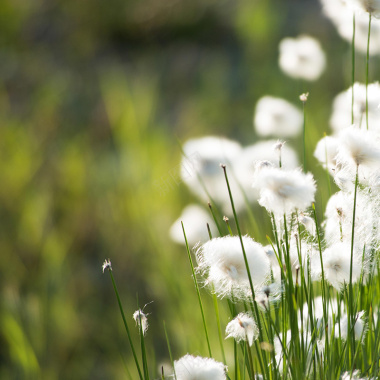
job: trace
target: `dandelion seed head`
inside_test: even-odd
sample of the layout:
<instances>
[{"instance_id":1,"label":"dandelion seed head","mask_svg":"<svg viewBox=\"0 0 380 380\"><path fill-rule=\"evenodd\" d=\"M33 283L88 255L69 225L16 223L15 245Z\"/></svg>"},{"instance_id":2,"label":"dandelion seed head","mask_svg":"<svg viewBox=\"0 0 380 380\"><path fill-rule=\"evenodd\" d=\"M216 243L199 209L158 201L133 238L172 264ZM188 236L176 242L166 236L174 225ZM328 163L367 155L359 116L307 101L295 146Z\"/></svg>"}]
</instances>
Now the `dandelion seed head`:
<instances>
[{"instance_id":1,"label":"dandelion seed head","mask_svg":"<svg viewBox=\"0 0 380 380\"><path fill-rule=\"evenodd\" d=\"M326 65L326 58L319 42L310 36L302 35L296 38L286 38L281 41L279 47L280 52L279 59L279 65L283 72L289 76L296 79L304 79L310 81L318 79L324 70Z\"/></svg>"},{"instance_id":2,"label":"dandelion seed head","mask_svg":"<svg viewBox=\"0 0 380 380\"><path fill-rule=\"evenodd\" d=\"M259 331L255 321L249 314L245 313L240 313L231 321L227 324L226 329L226 338L232 338L236 340L236 342L244 341L248 342L252 347L253 341L257 339L259 335Z\"/></svg>"},{"instance_id":3,"label":"dandelion seed head","mask_svg":"<svg viewBox=\"0 0 380 380\"><path fill-rule=\"evenodd\" d=\"M227 366L211 358L206 358L198 356L197 357L187 354L178 360L174 362L174 368L177 380L226 380Z\"/></svg>"},{"instance_id":4,"label":"dandelion seed head","mask_svg":"<svg viewBox=\"0 0 380 380\"><path fill-rule=\"evenodd\" d=\"M270 96L264 96L257 102L253 121L254 123L256 132L261 136L268 136L272 135L282 137L290 137L298 135L301 131L303 119L302 112L294 105L283 99Z\"/></svg>"}]
</instances>

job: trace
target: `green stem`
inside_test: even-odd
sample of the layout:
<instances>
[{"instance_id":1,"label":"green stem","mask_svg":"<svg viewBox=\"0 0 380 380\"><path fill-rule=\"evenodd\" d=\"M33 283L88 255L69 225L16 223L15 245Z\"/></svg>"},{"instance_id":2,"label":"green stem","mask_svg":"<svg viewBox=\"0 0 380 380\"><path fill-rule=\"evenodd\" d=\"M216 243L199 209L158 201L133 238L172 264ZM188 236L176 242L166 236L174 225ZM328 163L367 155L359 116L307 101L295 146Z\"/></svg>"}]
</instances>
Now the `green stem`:
<instances>
[{"instance_id":1,"label":"green stem","mask_svg":"<svg viewBox=\"0 0 380 380\"><path fill-rule=\"evenodd\" d=\"M370 41L371 23L372 15L373 14L369 13L368 36L367 45L366 65L366 124L367 130L369 129L368 120L368 88L369 68L369 57Z\"/></svg>"},{"instance_id":2,"label":"green stem","mask_svg":"<svg viewBox=\"0 0 380 380\"><path fill-rule=\"evenodd\" d=\"M143 380L143 376L139 365L135 349L133 344L128 326L123 309L119 295L117 288L112 271L112 269L109 269L109 271L114 290L116 295L118 304L123 321L127 334L128 338L132 351L136 366L137 369L139 374L140 379Z\"/></svg>"},{"instance_id":3,"label":"green stem","mask_svg":"<svg viewBox=\"0 0 380 380\"><path fill-rule=\"evenodd\" d=\"M303 102L303 167L305 174L307 170L306 165L306 115L305 106L306 102Z\"/></svg>"},{"instance_id":4,"label":"green stem","mask_svg":"<svg viewBox=\"0 0 380 380\"><path fill-rule=\"evenodd\" d=\"M191 267L193 278L196 289L199 304L202 317L203 324L205 332L206 338L209 354L210 357L212 357L211 349L205 318L202 302L199 289L198 283L196 277L192 260L185 231L184 226L182 220L181 223L184 236L187 251L189 260Z\"/></svg>"},{"instance_id":5,"label":"green stem","mask_svg":"<svg viewBox=\"0 0 380 380\"><path fill-rule=\"evenodd\" d=\"M355 185L354 195L353 214L352 226L351 245L350 270L349 291L349 299L348 303L349 308L348 325L348 331L350 331L350 325L354 322L353 297L352 275L353 269L354 244L355 227L356 211L357 192L358 186L358 176L359 164L356 168ZM354 335L350 341L354 348L355 342L355 338ZM349 350L353 354L353 350ZM351 349L351 345L348 347ZM352 359L353 361L353 356Z\"/></svg>"},{"instance_id":6,"label":"green stem","mask_svg":"<svg viewBox=\"0 0 380 380\"><path fill-rule=\"evenodd\" d=\"M170 359L172 367L173 367L174 377L176 380L176 375L175 370L174 363L171 350L171 347L168 334L167 332L166 325L165 321L163 321L165 335L168 348L169 354Z\"/></svg>"},{"instance_id":7,"label":"green stem","mask_svg":"<svg viewBox=\"0 0 380 380\"><path fill-rule=\"evenodd\" d=\"M355 17L355 13L353 13L353 26L352 45L352 91L352 98L351 117L351 124L355 123L354 122L354 91L355 71L355 36L356 28Z\"/></svg>"},{"instance_id":8,"label":"green stem","mask_svg":"<svg viewBox=\"0 0 380 380\"><path fill-rule=\"evenodd\" d=\"M257 303L255 300L255 293L252 279L248 262L244 246L241 232L240 227L238 220L230 187L226 169L226 165L221 165L222 169L223 169L226 182L230 199L232 209L235 220L242 251L245 265L247 272L248 277L251 291L252 295L252 302L255 313L256 319L258 326L259 331L260 341L264 341L260 318L260 314L258 308ZM268 375L268 369L266 365L266 357L267 356L263 355L264 364L264 368Z\"/></svg>"}]
</instances>

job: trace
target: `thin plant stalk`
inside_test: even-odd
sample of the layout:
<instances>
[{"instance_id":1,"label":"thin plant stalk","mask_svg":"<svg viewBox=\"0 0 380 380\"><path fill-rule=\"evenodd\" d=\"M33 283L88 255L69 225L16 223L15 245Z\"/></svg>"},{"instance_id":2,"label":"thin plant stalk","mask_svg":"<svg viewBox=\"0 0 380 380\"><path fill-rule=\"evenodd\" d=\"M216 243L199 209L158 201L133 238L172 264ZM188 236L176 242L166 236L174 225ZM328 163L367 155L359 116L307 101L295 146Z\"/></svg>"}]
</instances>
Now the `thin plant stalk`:
<instances>
[{"instance_id":1,"label":"thin plant stalk","mask_svg":"<svg viewBox=\"0 0 380 380\"><path fill-rule=\"evenodd\" d=\"M230 199L230 201L237 228L238 234L242 249L243 256L248 277L251 291L252 295L252 302L258 326L259 332L260 340L263 341L263 335L259 312L257 304L255 300L255 293L249 266L244 246L241 233L240 226L238 220L230 187L226 169L226 166L222 164L221 166L224 172L225 178ZM266 364L266 357L267 356L263 355L264 364L263 366L265 371L268 373L268 369Z\"/></svg>"},{"instance_id":2,"label":"thin plant stalk","mask_svg":"<svg viewBox=\"0 0 380 380\"><path fill-rule=\"evenodd\" d=\"M331 189L330 176L328 168L328 158L327 145L327 141L325 140L325 157L326 169L325 167L327 181L328 187L328 193L329 199L331 196ZM325 138L326 138L326 133L324 133ZM352 94L353 92L353 86L352 88ZM353 121L352 122L353 124Z\"/></svg>"},{"instance_id":3,"label":"thin plant stalk","mask_svg":"<svg viewBox=\"0 0 380 380\"><path fill-rule=\"evenodd\" d=\"M351 124L355 123L354 122L354 93L355 73L355 36L356 30L355 13L353 13L353 26L352 45L352 54L351 58L352 62L352 71L351 75L352 87L351 86L352 92L352 97L351 102L352 100L351 109Z\"/></svg>"},{"instance_id":4,"label":"thin plant stalk","mask_svg":"<svg viewBox=\"0 0 380 380\"><path fill-rule=\"evenodd\" d=\"M132 351L137 370L138 370L139 378L143 380L143 376L138 361L135 349L133 344L128 326L124 312L119 295L117 288L112 271L112 269L108 269L109 272L113 286L117 299L118 304L123 321L125 329L127 333L128 338Z\"/></svg>"},{"instance_id":5,"label":"thin plant stalk","mask_svg":"<svg viewBox=\"0 0 380 380\"><path fill-rule=\"evenodd\" d=\"M306 112L305 107L306 101L301 102L303 103L303 167L305 174L307 170L306 155Z\"/></svg>"},{"instance_id":6,"label":"thin plant stalk","mask_svg":"<svg viewBox=\"0 0 380 380\"><path fill-rule=\"evenodd\" d=\"M140 337L141 348L142 360L143 364L144 378L145 380L149 380L150 379L149 375L147 359L146 352L144 335L142 327L141 315L140 313L138 317L139 319L138 325L139 329Z\"/></svg>"},{"instance_id":7,"label":"thin plant stalk","mask_svg":"<svg viewBox=\"0 0 380 380\"><path fill-rule=\"evenodd\" d=\"M213 218L216 226L218 230L220 236L223 236L223 234L219 224L217 220L217 218L215 214L212 206L210 202L208 202L208 206L212 215Z\"/></svg>"},{"instance_id":8,"label":"thin plant stalk","mask_svg":"<svg viewBox=\"0 0 380 380\"><path fill-rule=\"evenodd\" d=\"M350 330L350 326L354 321L353 298L352 274L353 268L354 244L355 230L356 208L357 195L358 183L358 178L359 164L356 168L355 185L354 195L353 214L352 226L351 241L350 270L349 291L348 304L349 308L348 325L348 330ZM350 350L355 344L355 338L351 336L350 342L352 342L352 347L350 344L349 349L353 356L354 353Z\"/></svg>"},{"instance_id":9,"label":"thin plant stalk","mask_svg":"<svg viewBox=\"0 0 380 380\"><path fill-rule=\"evenodd\" d=\"M217 297L214 291L214 289L212 292L214 308L216 317L218 333L218 337L220 345L223 361L224 364L226 364L226 360L223 342L222 332L221 327L219 310L218 305Z\"/></svg>"},{"instance_id":10,"label":"thin plant stalk","mask_svg":"<svg viewBox=\"0 0 380 380\"><path fill-rule=\"evenodd\" d=\"M372 18L372 14L370 12L369 14L368 33L367 47L366 62L366 124L367 130L369 129L368 116L368 90L369 72L369 60L370 42L371 22Z\"/></svg>"},{"instance_id":11,"label":"thin plant stalk","mask_svg":"<svg viewBox=\"0 0 380 380\"><path fill-rule=\"evenodd\" d=\"M214 288L212 288L212 292L213 302L216 318L218 331L218 337L220 345L222 355L224 364L226 365L226 360L223 342L222 331L221 329L220 318L218 303L216 294L215 293ZM208 223L207 222L207 227L209 235L210 241L212 238L212 234Z\"/></svg>"},{"instance_id":12,"label":"thin plant stalk","mask_svg":"<svg viewBox=\"0 0 380 380\"><path fill-rule=\"evenodd\" d=\"M189 260L191 267L193 277L199 303L204 329L210 358L211 356L212 358L211 348L207 329L204 312L198 284L196 277L192 260L185 231L184 226L182 220L181 223L184 236L184 237Z\"/></svg>"},{"instance_id":13,"label":"thin plant stalk","mask_svg":"<svg viewBox=\"0 0 380 380\"><path fill-rule=\"evenodd\" d=\"M174 378L176 379L176 375L175 370L174 363L172 355L171 347L168 334L167 332L166 325L165 321L163 321L164 330L167 344L168 348L169 355L170 359L174 374Z\"/></svg>"}]
</instances>

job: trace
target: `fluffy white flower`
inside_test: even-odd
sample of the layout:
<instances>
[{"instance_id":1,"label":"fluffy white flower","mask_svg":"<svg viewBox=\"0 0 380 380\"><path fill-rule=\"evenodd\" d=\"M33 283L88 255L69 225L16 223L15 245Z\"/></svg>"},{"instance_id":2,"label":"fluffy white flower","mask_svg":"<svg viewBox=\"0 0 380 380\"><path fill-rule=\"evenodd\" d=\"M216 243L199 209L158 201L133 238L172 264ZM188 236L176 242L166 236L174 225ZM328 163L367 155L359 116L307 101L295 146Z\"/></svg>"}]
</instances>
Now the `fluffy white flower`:
<instances>
[{"instance_id":1,"label":"fluffy white flower","mask_svg":"<svg viewBox=\"0 0 380 380\"><path fill-rule=\"evenodd\" d=\"M352 87L351 87L336 96L333 102L333 109L329 124L336 133L346 128L351 125L352 91ZM380 86L378 82L368 84L368 117L369 129L380 130ZM359 83L355 83L353 87L354 95L354 101L353 108L354 120L353 124L359 127L365 127L366 123L366 88L365 84Z\"/></svg>"},{"instance_id":2,"label":"fluffy white flower","mask_svg":"<svg viewBox=\"0 0 380 380\"><path fill-rule=\"evenodd\" d=\"M232 295L237 298L247 298L251 296L250 285L239 237L237 236L232 237L228 236L221 238L215 238L206 243L197 250L196 254L198 265L197 271L206 276L206 284L213 285L215 292L221 297ZM243 241L252 280L254 287L259 287L266 282L270 274L270 265L269 260L263 248L259 243L255 242L248 236L244 236Z\"/></svg>"},{"instance_id":3,"label":"fluffy white flower","mask_svg":"<svg viewBox=\"0 0 380 380\"><path fill-rule=\"evenodd\" d=\"M312 336L309 332L305 332L298 337L299 341L303 340L306 355L308 364L307 366L309 369L309 365L312 359L313 352L320 357L323 355L324 349L324 345L323 341L315 339L313 343ZM276 361L278 368L281 373L283 372L283 366L282 362L284 354L282 345L278 337L275 337L274 342L274 347L276 355ZM283 344L288 352L288 354L294 354L294 350L290 350L289 347L294 339L291 334L291 330L286 331L286 342L284 336L281 332L279 335L281 339ZM304 378L307 378L306 373Z\"/></svg>"},{"instance_id":4,"label":"fluffy white flower","mask_svg":"<svg viewBox=\"0 0 380 380\"><path fill-rule=\"evenodd\" d=\"M353 7L353 9L358 11L370 13L373 17L379 18L380 16L380 0L347 0L347 4Z\"/></svg>"},{"instance_id":5,"label":"fluffy white flower","mask_svg":"<svg viewBox=\"0 0 380 380\"><path fill-rule=\"evenodd\" d=\"M238 183L242 186L249 201L252 202L257 200L259 196L259 191L252 190L252 183L254 176L256 164L265 160L266 164L271 166L278 167L279 163L279 152L274 150L273 147L277 140L268 140L259 142L244 148L238 156L232 161L232 171ZM287 144L281 148L281 157L282 167L286 169L295 169L299 164L296 152Z\"/></svg>"},{"instance_id":6,"label":"fluffy white flower","mask_svg":"<svg viewBox=\"0 0 380 380\"><path fill-rule=\"evenodd\" d=\"M356 370L352 371L348 371L344 372L341 376L341 380L368 380L368 378L365 378L361 379L360 376L360 372L359 370Z\"/></svg>"},{"instance_id":7,"label":"fluffy white flower","mask_svg":"<svg viewBox=\"0 0 380 380\"><path fill-rule=\"evenodd\" d=\"M259 189L260 193L260 197L259 201L260 205L266 208L268 212L272 212L277 215L281 215L295 211L296 209L303 210L310 206L314 200L314 196L316 189L315 181L310 173L305 174L298 170L291 171L274 168L264 168L257 172L253 186Z\"/></svg>"},{"instance_id":8,"label":"fluffy white flower","mask_svg":"<svg viewBox=\"0 0 380 380\"><path fill-rule=\"evenodd\" d=\"M322 255L324 274L326 279L332 286L338 290L342 289L344 285L349 283L350 279L351 257L351 244L347 242L338 242L325 250ZM356 247L354 248L352 271L352 283L356 283L360 278L362 267L362 251Z\"/></svg>"},{"instance_id":9,"label":"fluffy white flower","mask_svg":"<svg viewBox=\"0 0 380 380\"><path fill-rule=\"evenodd\" d=\"M370 131L353 127L349 127L342 131L339 136L339 141L338 154L336 158L338 163L350 165L354 169L358 166L368 169L373 168L378 169L380 165L380 151L379 144L376 140L376 136Z\"/></svg>"},{"instance_id":10,"label":"fluffy white flower","mask_svg":"<svg viewBox=\"0 0 380 380\"><path fill-rule=\"evenodd\" d=\"M177 380L226 380L226 376L227 368L223 363L218 362L211 358L197 357L187 354L178 360L174 362L174 367Z\"/></svg>"},{"instance_id":11,"label":"fluffy white flower","mask_svg":"<svg viewBox=\"0 0 380 380\"><path fill-rule=\"evenodd\" d=\"M226 338L234 338L237 342L244 341L248 341L249 345L252 347L253 341L257 339L259 335L259 331L255 321L249 314L245 313L240 313L231 321L227 324L225 333L227 334Z\"/></svg>"},{"instance_id":12,"label":"fluffy white flower","mask_svg":"<svg viewBox=\"0 0 380 380\"><path fill-rule=\"evenodd\" d=\"M260 136L266 136L273 135L279 137L290 137L298 135L301 132L303 120L302 112L296 107L294 105L283 99L269 96L264 96L257 102L254 117L254 123L256 131Z\"/></svg>"},{"instance_id":13,"label":"fluffy white flower","mask_svg":"<svg viewBox=\"0 0 380 380\"><path fill-rule=\"evenodd\" d=\"M323 310L325 305L321 296L319 296L312 300L312 310L313 326L320 331L320 336L323 337L326 332L326 326L328 329L328 334L330 335L332 331L333 325L333 316L338 314L338 309L341 309L343 306L343 302L339 305L336 299L331 298L327 304L327 324L324 320L324 312ZM298 319L300 324L303 323L304 330L311 332L310 313L309 306L307 302L305 302L302 309L302 322L301 319L301 311L300 309Z\"/></svg>"},{"instance_id":14,"label":"fluffy white flower","mask_svg":"<svg viewBox=\"0 0 380 380\"><path fill-rule=\"evenodd\" d=\"M279 61L280 68L289 76L295 78L299 78L311 81L318 79L322 73L326 65L326 60L325 55L318 41L310 36L302 35L296 38L286 38L281 41L279 47L280 52Z\"/></svg>"},{"instance_id":15,"label":"fluffy white flower","mask_svg":"<svg viewBox=\"0 0 380 380\"><path fill-rule=\"evenodd\" d=\"M339 241L344 241L350 244L352 232L353 206L354 194L341 191L331 196L327 204L325 215L325 239L330 246ZM369 192L358 189L356 203L355 228L355 242L361 247L365 246L369 249L378 245L376 232L379 230L379 220L377 212L378 207L371 197Z\"/></svg>"},{"instance_id":16,"label":"fluffy white flower","mask_svg":"<svg viewBox=\"0 0 380 380\"><path fill-rule=\"evenodd\" d=\"M274 282L272 283L264 286L257 290L255 294L255 300L260 307L263 311L268 311L269 309L270 304L276 303L281 300L281 296L283 292L283 287L280 282Z\"/></svg>"},{"instance_id":17,"label":"fluffy white flower","mask_svg":"<svg viewBox=\"0 0 380 380\"><path fill-rule=\"evenodd\" d=\"M350 43L352 42L353 28L353 11L352 7L348 6L346 0L321 0L323 7L324 14L329 18L336 28L341 37ZM368 29L368 14L362 13L355 13L355 46L356 50L362 53L366 53L367 49ZM371 36L370 55L380 54L380 21L376 19L372 19L371 28Z\"/></svg>"},{"instance_id":18,"label":"fluffy white flower","mask_svg":"<svg viewBox=\"0 0 380 380\"><path fill-rule=\"evenodd\" d=\"M136 311L135 311L133 315L133 319L135 320L137 327L138 325L139 329L141 324L141 328L143 335L145 335L149 325L148 326L148 322L147 315L140 309Z\"/></svg>"},{"instance_id":19,"label":"fluffy white flower","mask_svg":"<svg viewBox=\"0 0 380 380\"><path fill-rule=\"evenodd\" d=\"M357 313L355 318L355 322L353 332L354 332L355 340L360 340L365 338L366 331L367 329L367 325L364 318L364 311L360 311L362 312ZM335 325L335 337L340 338L347 341L348 334L352 335L352 331L348 332L348 315L346 314L341 316L340 320Z\"/></svg>"},{"instance_id":20,"label":"fluffy white flower","mask_svg":"<svg viewBox=\"0 0 380 380\"><path fill-rule=\"evenodd\" d=\"M221 163L229 165L237 155L239 155L242 149L239 143L222 137L209 136L201 138L188 140L183 146L183 150L185 155L182 160L180 168L181 172L181 179L195 195L205 202L210 201L209 196L211 196L217 203L221 205L226 214L230 209L230 200L223 171L220 166ZM228 175L235 203L244 204L243 200L237 198L242 198L241 192L232 175Z\"/></svg>"},{"instance_id":21,"label":"fluffy white flower","mask_svg":"<svg viewBox=\"0 0 380 380\"><path fill-rule=\"evenodd\" d=\"M314 236L316 232L316 227L314 219L307 215L301 212L298 218L300 223L302 224L309 233L310 235Z\"/></svg>"},{"instance_id":22,"label":"fluffy white flower","mask_svg":"<svg viewBox=\"0 0 380 380\"><path fill-rule=\"evenodd\" d=\"M339 142L337 138L329 136L326 136L319 141L314 152L314 156L324 167L328 169L331 174L334 174L335 169L336 165L336 156L338 152L338 146Z\"/></svg>"},{"instance_id":23,"label":"fluffy white flower","mask_svg":"<svg viewBox=\"0 0 380 380\"><path fill-rule=\"evenodd\" d=\"M184 226L189 246L193 246L199 242L203 243L209 240L209 237L207 229L207 222L209 225L213 237L217 232L213 220L209 213L201 207L195 204L192 204L185 207L180 217L174 222L169 231L171 239L177 243L181 244L185 244L185 242L181 222L182 221Z\"/></svg>"}]
</instances>

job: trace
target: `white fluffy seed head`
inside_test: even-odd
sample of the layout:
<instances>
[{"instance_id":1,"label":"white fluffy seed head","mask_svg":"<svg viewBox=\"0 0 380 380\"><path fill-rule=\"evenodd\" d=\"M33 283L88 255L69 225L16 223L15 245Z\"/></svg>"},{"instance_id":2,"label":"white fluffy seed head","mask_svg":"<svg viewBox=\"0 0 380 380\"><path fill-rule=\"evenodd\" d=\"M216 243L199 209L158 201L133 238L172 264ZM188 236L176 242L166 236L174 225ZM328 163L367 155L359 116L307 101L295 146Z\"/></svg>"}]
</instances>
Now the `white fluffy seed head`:
<instances>
[{"instance_id":1,"label":"white fluffy seed head","mask_svg":"<svg viewBox=\"0 0 380 380\"><path fill-rule=\"evenodd\" d=\"M351 87L337 95L333 102L333 108L330 120L330 124L335 133L345 129L351 125L352 91L354 91L353 115L354 117L353 124L364 129L366 124L366 85L358 82ZM380 102L380 86L378 82L368 84L368 122L371 130L380 130L380 110L379 106Z\"/></svg>"},{"instance_id":2,"label":"white fluffy seed head","mask_svg":"<svg viewBox=\"0 0 380 380\"><path fill-rule=\"evenodd\" d=\"M319 78L326 66L326 60L325 55L318 41L310 36L302 35L296 38L286 38L281 41L279 47L280 52L279 61L279 65L283 72L293 78L298 78L313 81Z\"/></svg>"},{"instance_id":3,"label":"white fluffy seed head","mask_svg":"<svg viewBox=\"0 0 380 380\"><path fill-rule=\"evenodd\" d=\"M314 152L314 156L323 166L329 170L330 174L334 174L336 166L336 156L338 152L338 148L339 142L337 138L329 136L325 136L318 142L316 148Z\"/></svg>"},{"instance_id":4,"label":"white fluffy seed head","mask_svg":"<svg viewBox=\"0 0 380 380\"><path fill-rule=\"evenodd\" d=\"M221 297L232 296L242 299L248 299L251 295L250 285L242 250L240 240L238 236L227 236L220 238L214 238L200 247L196 252L196 256L198 264L197 271L203 275L206 279L206 284L212 285L216 294ZM269 260L262 246L247 236L243 236L242 238L245 251L252 280L253 286L258 287L262 286L267 281L270 274L270 265Z\"/></svg>"},{"instance_id":5,"label":"white fluffy seed head","mask_svg":"<svg viewBox=\"0 0 380 380\"><path fill-rule=\"evenodd\" d=\"M294 105L283 99L270 96L264 96L257 102L254 117L254 123L256 131L260 136L268 136L272 135L280 137L290 137L298 135L301 132L303 119L302 112L296 107Z\"/></svg>"},{"instance_id":6,"label":"white fluffy seed head","mask_svg":"<svg viewBox=\"0 0 380 380\"><path fill-rule=\"evenodd\" d=\"M200 242L203 243L209 240L209 237L207 229L207 223L209 224L212 234L215 235L217 231L215 227L215 224L211 217L209 212L208 212L197 204L192 204L185 207L180 216L173 224L170 229L169 234L172 240L177 243L185 245L185 241L181 223L182 220L185 229L188 245L193 246Z\"/></svg>"},{"instance_id":7,"label":"white fluffy seed head","mask_svg":"<svg viewBox=\"0 0 380 380\"><path fill-rule=\"evenodd\" d=\"M353 27L353 9L347 5L346 0L320 0L323 6L324 14L329 18L336 28L341 37L349 43L352 43ZM358 52L365 54L367 49L368 31L368 14L365 13L355 12L355 47ZM380 21L376 19L372 19L371 26L371 44L369 54L375 55L380 53Z\"/></svg>"},{"instance_id":8,"label":"white fluffy seed head","mask_svg":"<svg viewBox=\"0 0 380 380\"><path fill-rule=\"evenodd\" d=\"M349 165L353 169L359 166L369 169L373 168L378 170L380 163L380 150L377 138L372 132L352 126L352 127L344 129L339 136L339 142L338 153L336 158L337 162L344 166L345 165Z\"/></svg>"},{"instance_id":9,"label":"white fluffy seed head","mask_svg":"<svg viewBox=\"0 0 380 380\"><path fill-rule=\"evenodd\" d=\"M352 7L353 10L355 11L369 13L374 17L376 18L380 18L380 0L347 0L347 4Z\"/></svg>"},{"instance_id":10,"label":"white fluffy seed head","mask_svg":"<svg viewBox=\"0 0 380 380\"><path fill-rule=\"evenodd\" d=\"M222 206L223 210L230 210L230 201L223 172L220 166L221 162L229 166L235 157L239 155L242 149L239 143L222 137L210 136L201 138L188 140L183 146L184 156L179 167L181 179L175 177L176 173L175 169L172 177L170 172L168 178L177 183L173 180L182 181L187 185L191 192L205 202L209 201L209 193L214 201ZM236 203L244 204L243 200L239 202L238 197L242 198L240 189L230 174L229 178Z\"/></svg>"},{"instance_id":11,"label":"white fluffy seed head","mask_svg":"<svg viewBox=\"0 0 380 380\"><path fill-rule=\"evenodd\" d=\"M255 292L255 300L260 308L264 311L269 311L270 304L275 304L281 300L282 292L283 294L284 289L280 282L274 282L264 286L259 289ZM278 262L277 265L278 267Z\"/></svg>"},{"instance_id":12,"label":"white fluffy seed head","mask_svg":"<svg viewBox=\"0 0 380 380\"><path fill-rule=\"evenodd\" d=\"M338 242L325 250L322 255L324 274L327 281L335 288L340 291L344 286L350 282L351 254L351 244L348 242ZM352 271L352 283L356 283L360 277L362 269L362 251L358 247L354 247Z\"/></svg>"},{"instance_id":13,"label":"white fluffy seed head","mask_svg":"<svg viewBox=\"0 0 380 380\"><path fill-rule=\"evenodd\" d=\"M226 338L232 338L236 340L236 342L244 341L248 342L252 347L253 341L257 339L259 335L259 331L255 321L248 313L240 313L231 321L227 324L225 333L227 334Z\"/></svg>"},{"instance_id":14,"label":"white fluffy seed head","mask_svg":"<svg viewBox=\"0 0 380 380\"><path fill-rule=\"evenodd\" d=\"M326 243L330 246L339 241L350 243L352 235L353 206L354 192L345 192L341 191L331 196L327 204L325 215L325 227L324 225ZM357 190L355 221L355 241L361 247L366 246L367 250L371 247L377 247L379 243L378 233L379 229L378 206L376 199L372 199L370 191L361 190Z\"/></svg>"},{"instance_id":15,"label":"white fluffy seed head","mask_svg":"<svg viewBox=\"0 0 380 380\"><path fill-rule=\"evenodd\" d=\"M305 228L309 233L310 235L314 236L316 231L316 227L314 219L307 215L301 212L298 219L299 219L299 221Z\"/></svg>"},{"instance_id":16,"label":"white fluffy seed head","mask_svg":"<svg viewBox=\"0 0 380 380\"><path fill-rule=\"evenodd\" d=\"M272 212L276 215L280 215L291 213L297 209L304 210L311 205L314 200L314 196L316 189L315 182L311 173L304 174L299 170L283 170L275 168L264 168L256 173L256 177L253 186L259 189L260 193L260 197L259 201L260 205L266 208L268 212Z\"/></svg>"},{"instance_id":17,"label":"white fluffy seed head","mask_svg":"<svg viewBox=\"0 0 380 380\"><path fill-rule=\"evenodd\" d=\"M174 367L177 380L226 380L227 366L211 358L206 358L198 356L197 357L187 354L178 360L174 362Z\"/></svg>"},{"instance_id":18,"label":"white fluffy seed head","mask_svg":"<svg viewBox=\"0 0 380 380\"><path fill-rule=\"evenodd\" d=\"M367 325L365 319L365 311L360 311L362 312L357 313L355 317L354 330L354 334L355 340L359 341L364 339L367 331ZM336 338L340 338L346 341L349 334L351 337L352 331L348 332L348 315L344 314L336 324L334 333Z\"/></svg>"},{"instance_id":19,"label":"white fluffy seed head","mask_svg":"<svg viewBox=\"0 0 380 380\"><path fill-rule=\"evenodd\" d=\"M149 326L148 321L147 315L140 309L136 311L135 311L133 315L133 319L135 320L136 324L139 328L139 330L141 325L141 329L144 336L145 335L147 331Z\"/></svg>"},{"instance_id":20,"label":"white fluffy seed head","mask_svg":"<svg viewBox=\"0 0 380 380\"><path fill-rule=\"evenodd\" d=\"M288 169L293 169L299 166L299 163L297 155L293 148L291 148L289 144L282 145L281 152L272 148L277 143L276 140L270 140L266 141L261 141L250 146L244 148L238 156L232 161L232 167L233 175L244 190L247 198L251 202L257 201L260 192L252 190L252 182L255 175L256 165L261 166L273 166L278 167L279 165L280 153L281 157L282 167ZM246 204L242 205L245 209Z\"/></svg>"},{"instance_id":21,"label":"white fluffy seed head","mask_svg":"<svg viewBox=\"0 0 380 380\"><path fill-rule=\"evenodd\" d=\"M343 373L342 374L340 379L343 380L370 380L367 378L361 378L360 376L360 372L359 370L358 370L351 371L347 371Z\"/></svg>"}]
</instances>

